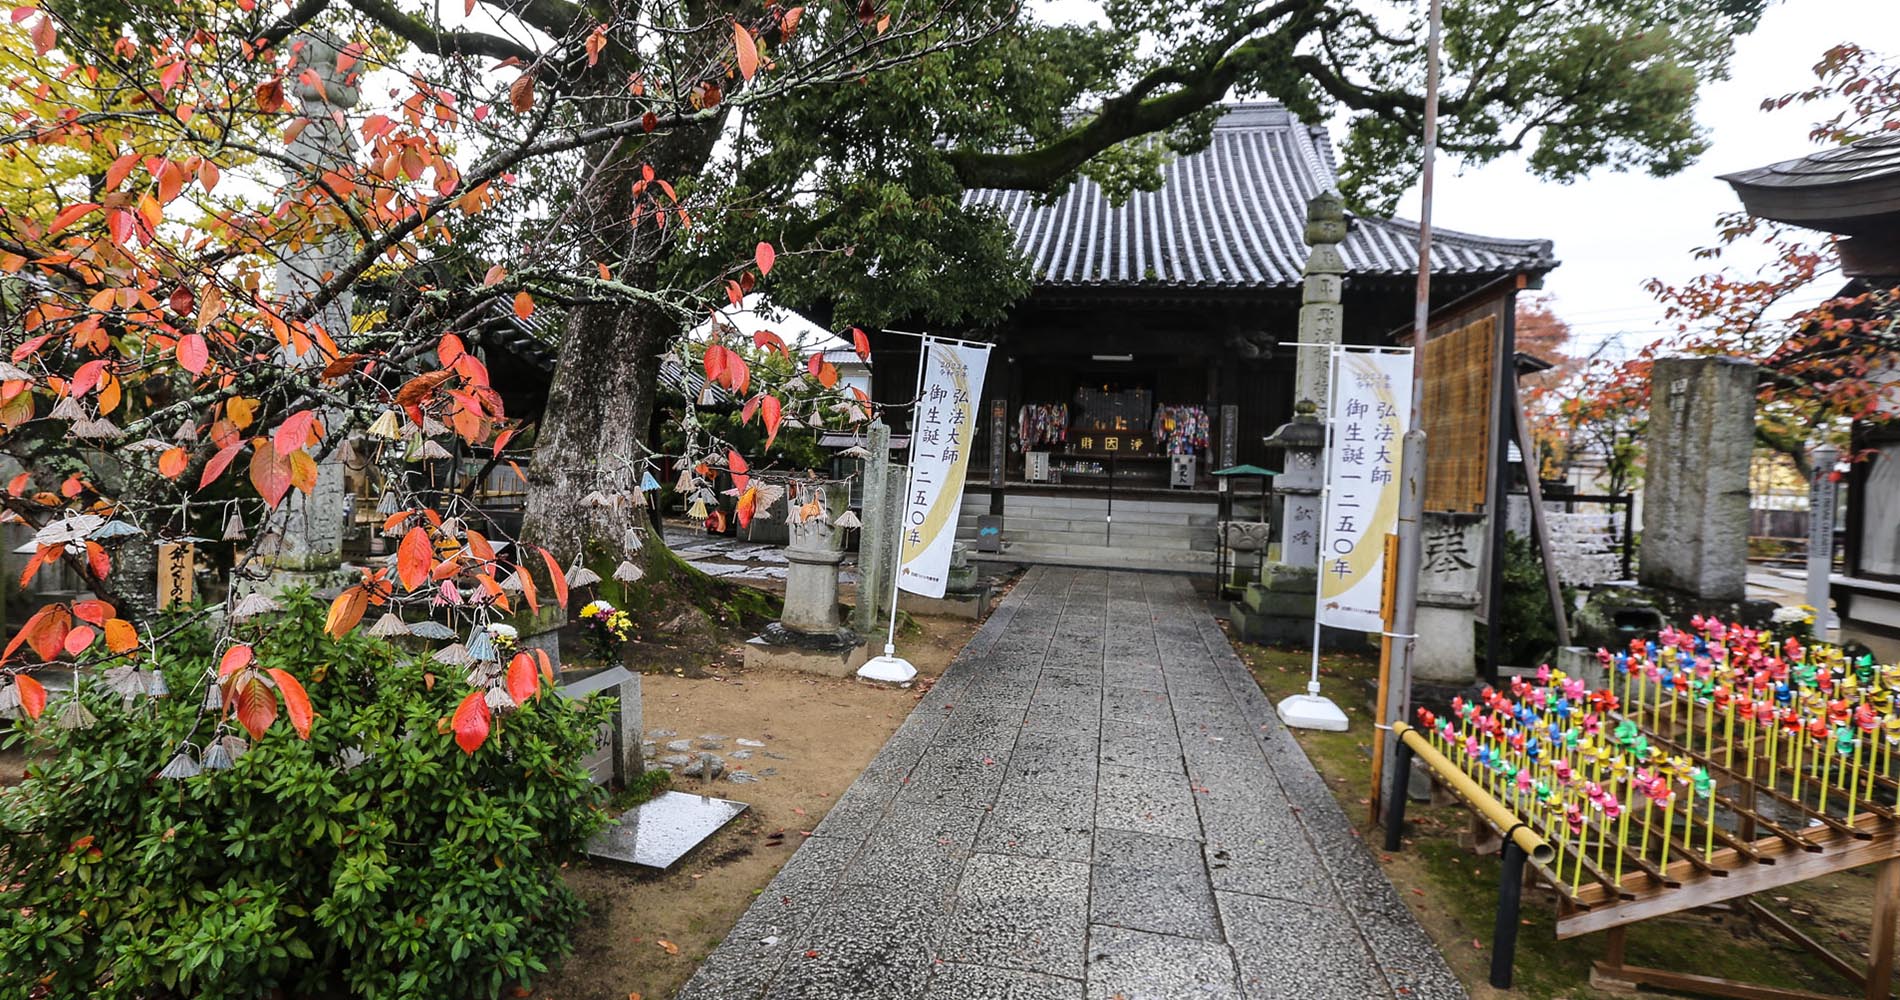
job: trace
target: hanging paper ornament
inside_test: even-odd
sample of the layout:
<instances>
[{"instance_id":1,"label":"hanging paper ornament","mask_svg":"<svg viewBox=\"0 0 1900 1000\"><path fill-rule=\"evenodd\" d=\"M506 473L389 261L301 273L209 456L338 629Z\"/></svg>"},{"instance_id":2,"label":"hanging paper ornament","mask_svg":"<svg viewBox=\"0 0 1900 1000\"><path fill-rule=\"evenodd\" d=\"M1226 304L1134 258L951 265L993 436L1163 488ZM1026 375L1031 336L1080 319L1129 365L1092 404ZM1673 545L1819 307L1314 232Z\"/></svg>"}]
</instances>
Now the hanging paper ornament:
<instances>
[{"instance_id":1,"label":"hanging paper ornament","mask_svg":"<svg viewBox=\"0 0 1900 1000\"><path fill-rule=\"evenodd\" d=\"M842 529L853 529L862 527L862 523L856 514L848 509L833 520L833 526Z\"/></svg>"},{"instance_id":2,"label":"hanging paper ornament","mask_svg":"<svg viewBox=\"0 0 1900 1000\"><path fill-rule=\"evenodd\" d=\"M692 490L693 486L694 478L690 470L682 471L675 485L675 490L681 493L685 493Z\"/></svg>"},{"instance_id":3,"label":"hanging paper ornament","mask_svg":"<svg viewBox=\"0 0 1900 1000\"><path fill-rule=\"evenodd\" d=\"M840 457L859 459L868 459L871 454L868 449L860 445L854 445L844 449L840 453Z\"/></svg>"},{"instance_id":4,"label":"hanging paper ornament","mask_svg":"<svg viewBox=\"0 0 1900 1000\"><path fill-rule=\"evenodd\" d=\"M194 422L188 420L181 424L173 436L173 441L178 443L195 442L198 436L197 428Z\"/></svg>"},{"instance_id":5,"label":"hanging paper ornament","mask_svg":"<svg viewBox=\"0 0 1900 1000\"><path fill-rule=\"evenodd\" d=\"M234 510L227 519L223 531L222 540L229 541L238 541L245 540L248 536L241 516Z\"/></svg>"},{"instance_id":6,"label":"hanging paper ornament","mask_svg":"<svg viewBox=\"0 0 1900 1000\"><path fill-rule=\"evenodd\" d=\"M436 606L460 606L464 604L465 600L459 589L449 580L443 580L438 586L436 595L431 602Z\"/></svg>"},{"instance_id":7,"label":"hanging paper ornament","mask_svg":"<svg viewBox=\"0 0 1900 1000\"><path fill-rule=\"evenodd\" d=\"M643 544L642 533L639 528L630 526L623 535L622 545L627 552L636 552L641 550Z\"/></svg>"},{"instance_id":8,"label":"hanging paper ornament","mask_svg":"<svg viewBox=\"0 0 1900 1000\"><path fill-rule=\"evenodd\" d=\"M228 734L216 740L226 751L233 761L243 756L251 748L248 740L242 736L233 734Z\"/></svg>"},{"instance_id":9,"label":"hanging paper ornament","mask_svg":"<svg viewBox=\"0 0 1900 1000\"><path fill-rule=\"evenodd\" d=\"M449 433L447 426L432 417L426 415L419 426L421 434L426 437L435 437Z\"/></svg>"},{"instance_id":10,"label":"hanging paper ornament","mask_svg":"<svg viewBox=\"0 0 1900 1000\"><path fill-rule=\"evenodd\" d=\"M200 767L187 748L179 751L158 773L157 778L169 780L180 780L196 776L200 773Z\"/></svg>"},{"instance_id":11,"label":"hanging paper ornament","mask_svg":"<svg viewBox=\"0 0 1900 1000\"><path fill-rule=\"evenodd\" d=\"M143 530L129 522L115 519L106 522L87 536L92 541L115 541L144 534Z\"/></svg>"},{"instance_id":12,"label":"hanging paper ornament","mask_svg":"<svg viewBox=\"0 0 1900 1000\"><path fill-rule=\"evenodd\" d=\"M386 612L366 631L369 635L381 638L387 638L408 633L408 627L404 621L393 612Z\"/></svg>"},{"instance_id":13,"label":"hanging paper ornament","mask_svg":"<svg viewBox=\"0 0 1900 1000\"><path fill-rule=\"evenodd\" d=\"M94 441L107 441L121 439L125 434L115 423L103 418L75 422L70 431L77 438Z\"/></svg>"},{"instance_id":14,"label":"hanging paper ornament","mask_svg":"<svg viewBox=\"0 0 1900 1000\"><path fill-rule=\"evenodd\" d=\"M202 769L208 771L215 771L229 769L233 763L230 753L220 741L213 741L203 754Z\"/></svg>"},{"instance_id":15,"label":"hanging paper ornament","mask_svg":"<svg viewBox=\"0 0 1900 1000\"><path fill-rule=\"evenodd\" d=\"M84 411L72 396L62 396L49 414L49 418L70 421L79 421L85 419L86 415Z\"/></svg>"},{"instance_id":16,"label":"hanging paper ornament","mask_svg":"<svg viewBox=\"0 0 1900 1000\"><path fill-rule=\"evenodd\" d=\"M71 730L91 729L96 723L96 718L86 707L76 691L67 700L56 720L57 726L62 729Z\"/></svg>"},{"instance_id":17,"label":"hanging paper ornament","mask_svg":"<svg viewBox=\"0 0 1900 1000\"><path fill-rule=\"evenodd\" d=\"M653 476L650 470L643 470L639 489L643 491L659 490L660 485Z\"/></svg>"},{"instance_id":18,"label":"hanging paper ornament","mask_svg":"<svg viewBox=\"0 0 1900 1000\"><path fill-rule=\"evenodd\" d=\"M360 457L352 440L345 438L338 445L334 454L335 461L347 466L356 466L362 464Z\"/></svg>"},{"instance_id":19,"label":"hanging paper ornament","mask_svg":"<svg viewBox=\"0 0 1900 1000\"><path fill-rule=\"evenodd\" d=\"M9 381L33 381L34 377L31 373L5 360L0 360L0 382Z\"/></svg>"},{"instance_id":20,"label":"hanging paper ornament","mask_svg":"<svg viewBox=\"0 0 1900 1000\"><path fill-rule=\"evenodd\" d=\"M499 586L503 591L513 593L522 593L524 589L518 572L510 574L505 580L501 581Z\"/></svg>"},{"instance_id":21,"label":"hanging paper ornament","mask_svg":"<svg viewBox=\"0 0 1900 1000\"><path fill-rule=\"evenodd\" d=\"M647 497L643 491L636 490L628 496L633 506L637 508L645 508L648 503Z\"/></svg>"},{"instance_id":22,"label":"hanging paper ornament","mask_svg":"<svg viewBox=\"0 0 1900 1000\"><path fill-rule=\"evenodd\" d=\"M432 659L436 662L450 666L465 666L473 661L464 645L458 642L444 647L433 654Z\"/></svg>"},{"instance_id":23,"label":"hanging paper ornament","mask_svg":"<svg viewBox=\"0 0 1900 1000\"><path fill-rule=\"evenodd\" d=\"M367 755L358 747L353 745L344 747L337 752L336 763L338 767L346 772L352 770L367 760Z\"/></svg>"},{"instance_id":24,"label":"hanging paper ornament","mask_svg":"<svg viewBox=\"0 0 1900 1000\"><path fill-rule=\"evenodd\" d=\"M10 718L17 717L22 708L22 700L18 683L0 687L0 718Z\"/></svg>"},{"instance_id":25,"label":"hanging paper ornament","mask_svg":"<svg viewBox=\"0 0 1900 1000\"><path fill-rule=\"evenodd\" d=\"M102 678L109 689L128 698L146 693L146 682L142 672L134 664L106 669L102 674Z\"/></svg>"},{"instance_id":26,"label":"hanging paper ornament","mask_svg":"<svg viewBox=\"0 0 1900 1000\"><path fill-rule=\"evenodd\" d=\"M566 581L570 588L586 586L599 583L600 579L598 574L583 564L577 561L566 573Z\"/></svg>"},{"instance_id":27,"label":"hanging paper ornament","mask_svg":"<svg viewBox=\"0 0 1900 1000\"><path fill-rule=\"evenodd\" d=\"M378 514L386 518L402 509L396 493L392 490L385 490L382 495L377 508Z\"/></svg>"},{"instance_id":28,"label":"hanging paper ornament","mask_svg":"<svg viewBox=\"0 0 1900 1000\"><path fill-rule=\"evenodd\" d=\"M696 499L688 509L687 516L692 519L701 520L705 519L708 513L706 503L702 500Z\"/></svg>"},{"instance_id":29,"label":"hanging paper ornament","mask_svg":"<svg viewBox=\"0 0 1900 1000\"><path fill-rule=\"evenodd\" d=\"M644 576L644 571L637 565L630 561L622 560L612 574L614 579L623 583L630 584L637 582Z\"/></svg>"},{"instance_id":30,"label":"hanging paper ornament","mask_svg":"<svg viewBox=\"0 0 1900 1000\"><path fill-rule=\"evenodd\" d=\"M378 416L368 427L366 433L372 436L388 440L396 440L401 437L401 427L396 412L392 410L384 410Z\"/></svg>"},{"instance_id":31,"label":"hanging paper ornament","mask_svg":"<svg viewBox=\"0 0 1900 1000\"><path fill-rule=\"evenodd\" d=\"M766 482L757 484L758 500L761 509L774 504L785 495L785 487Z\"/></svg>"},{"instance_id":32,"label":"hanging paper ornament","mask_svg":"<svg viewBox=\"0 0 1900 1000\"><path fill-rule=\"evenodd\" d=\"M144 685L146 694L154 698L167 697L170 693L170 689L161 670L147 671Z\"/></svg>"},{"instance_id":33,"label":"hanging paper ornament","mask_svg":"<svg viewBox=\"0 0 1900 1000\"><path fill-rule=\"evenodd\" d=\"M452 639L455 635L454 631L442 623L432 620L425 620L411 624L408 628L408 633L412 636L428 640L437 641Z\"/></svg>"},{"instance_id":34,"label":"hanging paper ornament","mask_svg":"<svg viewBox=\"0 0 1900 1000\"><path fill-rule=\"evenodd\" d=\"M504 686L493 686L488 689L484 696L484 700L491 711L502 711L516 708L515 701Z\"/></svg>"},{"instance_id":35,"label":"hanging paper ornament","mask_svg":"<svg viewBox=\"0 0 1900 1000\"><path fill-rule=\"evenodd\" d=\"M205 695L201 702L201 708L206 711L220 711L224 706L224 699L221 684L214 680L207 688Z\"/></svg>"},{"instance_id":36,"label":"hanging paper ornament","mask_svg":"<svg viewBox=\"0 0 1900 1000\"><path fill-rule=\"evenodd\" d=\"M231 612L230 617L235 621L240 621L282 610L279 603L261 593L253 592L243 598Z\"/></svg>"},{"instance_id":37,"label":"hanging paper ornament","mask_svg":"<svg viewBox=\"0 0 1900 1000\"><path fill-rule=\"evenodd\" d=\"M441 444L431 439L423 441L422 445L416 451L414 460L438 460L451 458L450 454Z\"/></svg>"},{"instance_id":38,"label":"hanging paper ornament","mask_svg":"<svg viewBox=\"0 0 1900 1000\"><path fill-rule=\"evenodd\" d=\"M485 627L478 625L471 630L465 646L466 652L470 659L479 662L492 661L499 657L491 635Z\"/></svg>"},{"instance_id":39,"label":"hanging paper ornament","mask_svg":"<svg viewBox=\"0 0 1900 1000\"><path fill-rule=\"evenodd\" d=\"M597 489L586 494L579 500L578 505L584 508L599 509L610 509L614 504L605 494Z\"/></svg>"}]
</instances>

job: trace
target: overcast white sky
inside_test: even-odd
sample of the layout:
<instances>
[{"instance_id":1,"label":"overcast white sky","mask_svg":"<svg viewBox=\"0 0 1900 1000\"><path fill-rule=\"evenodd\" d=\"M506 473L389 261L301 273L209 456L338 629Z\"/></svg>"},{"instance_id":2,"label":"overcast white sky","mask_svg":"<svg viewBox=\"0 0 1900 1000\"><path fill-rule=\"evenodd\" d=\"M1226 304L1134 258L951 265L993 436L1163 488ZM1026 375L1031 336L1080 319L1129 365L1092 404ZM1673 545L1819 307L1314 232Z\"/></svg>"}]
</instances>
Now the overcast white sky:
<instances>
[{"instance_id":1,"label":"overcast white sky","mask_svg":"<svg viewBox=\"0 0 1900 1000\"><path fill-rule=\"evenodd\" d=\"M1474 170L1441 172L1436 183L1434 221L1440 226L1498 236L1551 238L1562 264L1546 281L1558 314L1570 321L1585 351L1603 338L1623 334L1625 350L1670 332L1659 307L1641 285L1653 275L1674 283L1711 269L1711 262L1694 260L1691 250L1714 243L1714 218L1740 205L1718 175L1804 155L1816 149L1806 136L1815 118L1814 106L1762 112L1759 101L1813 84L1812 66L1831 45L1848 40L1889 55L1900 53L1900 0L1789 0L1770 9L1758 31L1740 40L1730 80L1703 90L1696 119L1711 131L1712 146L1699 162L1672 178L1602 173L1568 186L1536 181L1515 157ZM1401 203L1399 214L1413 218L1419 210L1416 189ZM1746 265L1758 267L1765 257L1757 253ZM1741 255L1733 255L1732 266L1744 263Z\"/></svg>"}]
</instances>

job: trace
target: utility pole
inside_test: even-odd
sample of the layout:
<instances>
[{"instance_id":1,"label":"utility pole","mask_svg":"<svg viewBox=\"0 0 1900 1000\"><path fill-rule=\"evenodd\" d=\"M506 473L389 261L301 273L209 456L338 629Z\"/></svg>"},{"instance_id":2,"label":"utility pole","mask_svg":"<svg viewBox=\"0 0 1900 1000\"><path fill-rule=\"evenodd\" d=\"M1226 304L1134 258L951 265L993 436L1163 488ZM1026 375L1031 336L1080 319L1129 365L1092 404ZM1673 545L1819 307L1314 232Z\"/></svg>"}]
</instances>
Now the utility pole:
<instances>
[{"instance_id":1,"label":"utility pole","mask_svg":"<svg viewBox=\"0 0 1900 1000\"><path fill-rule=\"evenodd\" d=\"M1432 209L1440 78L1441 0L1428 0L1427 60L1417 275L1413 329L1413 382L1407 433L1404 438L1401 477L1403 482L1398 513L1396 576L1385 644L1389 668L1380 696L1383 712L1375 731L1374 782L1370 797L1376 814L1384 792L1376 778L1397 771L1389 757L1395 754L1397 741L1387 738L1392 723L1409 714L1409 700L1416 635L1418 590L1422 556L1422 523L1426 449L1422 420L1425 344L1430 308ZM1406 794L1403 788L1395 790L1398 798ZM1393 809L1394 803L1385 802L1385 809Z\"/></svg>"}]
</instances>

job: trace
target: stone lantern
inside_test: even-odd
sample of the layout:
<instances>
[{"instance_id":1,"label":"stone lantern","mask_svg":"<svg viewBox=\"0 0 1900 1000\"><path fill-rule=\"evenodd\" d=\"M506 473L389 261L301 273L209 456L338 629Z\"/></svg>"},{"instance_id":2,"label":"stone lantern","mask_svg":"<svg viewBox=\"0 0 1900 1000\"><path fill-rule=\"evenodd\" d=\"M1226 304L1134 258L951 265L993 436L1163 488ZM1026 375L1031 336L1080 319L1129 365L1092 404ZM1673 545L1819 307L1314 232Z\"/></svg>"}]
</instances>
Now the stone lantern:
<instances>
[{"instance_id":1,"label":"stone lantern","mask_svg":"<svg viewBox=\"0 0 1900 1000\"><path fill-rule=\"evenodd\" d=\"M747 643L745 658L748 668L755 665L785 667L834 676L850 676L869 656L860 636L842 622L839 605L839 566L843 557L844 531L832 522L846 510L848 482L824 480L794 480L787 482L785 505L789 534L785 596L781 617Z\"/></svg>"}]
</instances>

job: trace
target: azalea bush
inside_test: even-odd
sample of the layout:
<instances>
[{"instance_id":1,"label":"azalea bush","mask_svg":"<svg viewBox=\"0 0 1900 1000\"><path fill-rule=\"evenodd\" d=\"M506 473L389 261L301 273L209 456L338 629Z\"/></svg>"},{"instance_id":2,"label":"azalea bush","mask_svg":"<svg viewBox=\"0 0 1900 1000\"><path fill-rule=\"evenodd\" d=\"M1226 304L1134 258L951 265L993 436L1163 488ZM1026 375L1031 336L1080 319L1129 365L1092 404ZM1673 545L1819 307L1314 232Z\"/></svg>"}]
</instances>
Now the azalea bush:
<instances>
[{"instance_id":1,"label":"azalea bush","mask_svg":"<svg viewBox=\"0 0 1900 1000\"><path fill-rule=\"evenodd\" d=\"M0 793L0 996L61 998L492 997L542 971L567 948L567 933L583 909L558 872L605 821L601 796L582 763L610 703L569 701L537 687L518 707L498 707L489 719L494 737L465 753L450 725L468 688L459 672L357 631L335 642L325 634L323 605L302 594L285 599L285 611L235 626L257 667L301 679L311 718L269 725L256 737L203 711L214 635L193 615L163 625L144 668L164 677L163 695L125 694L111 673L82 674L79 712L57 691L39 720L24 720L8 741L25 747L31 761L25 783Z\"/></svg>"}]
</instances>

